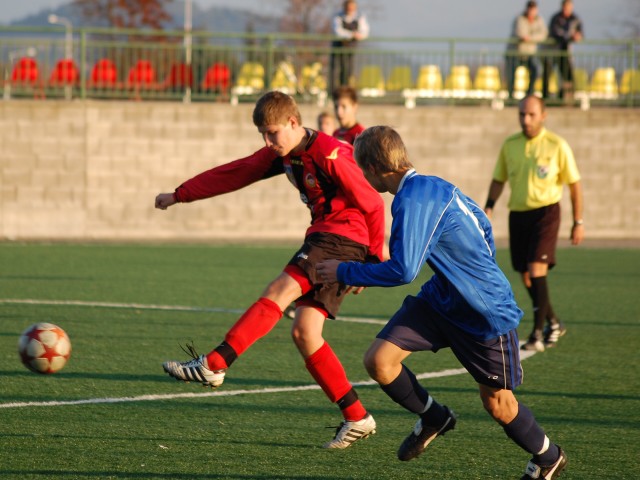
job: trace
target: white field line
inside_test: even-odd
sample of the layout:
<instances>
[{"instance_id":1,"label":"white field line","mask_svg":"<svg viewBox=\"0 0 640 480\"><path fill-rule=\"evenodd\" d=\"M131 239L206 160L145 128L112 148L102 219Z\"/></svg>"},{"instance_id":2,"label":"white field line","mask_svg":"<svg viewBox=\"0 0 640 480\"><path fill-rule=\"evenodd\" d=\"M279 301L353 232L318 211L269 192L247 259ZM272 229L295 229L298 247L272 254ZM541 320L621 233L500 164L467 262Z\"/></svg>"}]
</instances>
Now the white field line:
<instances>
[{"instance_id":1,"label":"white field line","mask_svg":"<svg viewBox=\"0 0 640 480\"><path fill-rule=\"evenodd\" d=\"M199 307L175 305L140 304L136 303L121 303L71 300L52 300L30 299L0 299L0 304L22 304L35 305L58 306L70 306L126 309L149 310L177 311L218 313L227 313L242 314L246 310L238 309L231 309L216 307ZM338 316L335 320L357 323L364 323L384 325L387 321L378 319L362 317L352 317Z\"/></svg>"},{"instance_id":2,"label":"white field line","mask_svg":"<svg viewBox=\"0 0 640 480\"><path fill-rule=\"evenodd\" d=\"M248 394L263 394L313 390L320 390L319 386L314 384L291 387L269 388L251 390L235 390L200 393L167 394L159 395L144 395L132 397L97 398L63 401L21 402L0 403L0 409L32 407L63 406L70 406L92 404L106 404L149 401L158 401L210 397L233 396ZM40 300L32 299L0 299L0 304L22 304L71 306L113 308L203 312L230 313L243 313L243 310L231 309L160 305L150 305L130 303L121 303L74 301ZM417 379L424 379L458 375L466 373L466 368L449 369L438 372L429 372L416 375ZM377 319L349 317L338 317L337 320L360 323L384 324L387 322ZM376 385L375 381L369 380L352 384L356 386L369 386ZM530 351L521 351L521 360L532 356L536 352Z\"/></svg>"},{"instance_id":3,"label":"white field line","mask_svg":"<svg viewBox=\"0 0 640 480\"><path fill-rule=\"evenodd\" d=\"M0 403L0 409L32 407L71 406L91 404L106 404L151 401L161 401L177 399L184 399L233 396L249 394L247 395L278 393L298 391L319 390L320 386L314 384L312 385L303 385L291 387L268 388L252 390L239 390L219 391L203 393L192 393L153 395L144 395L132 397L100 398L82 399L78 400L62 401L24 402ZM417 375L417 379L433 378L457 375L467 373L463 367L458 369L450 369L437 372L425 373ZM352 384L355 386L368 386L377 385L376 381L370 380Z\"/></svg>"}]
</instances>

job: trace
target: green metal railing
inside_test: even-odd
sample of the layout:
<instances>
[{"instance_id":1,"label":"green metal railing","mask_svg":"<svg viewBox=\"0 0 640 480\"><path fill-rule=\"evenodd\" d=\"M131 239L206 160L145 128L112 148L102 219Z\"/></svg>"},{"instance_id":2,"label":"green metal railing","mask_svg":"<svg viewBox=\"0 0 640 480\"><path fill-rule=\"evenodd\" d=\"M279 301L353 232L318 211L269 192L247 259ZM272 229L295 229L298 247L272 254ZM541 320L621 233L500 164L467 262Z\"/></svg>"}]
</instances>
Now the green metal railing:
<instances>
[{"instance_id":1,"label":"green metal railing","mask_svg":"<svg viewBox=\"0 0 640 480\"><path fill-rule=\"evenodd\" d=\"M252 100L266 90L277 88L298 96L304 101L324 101L330 84L330 55L354 53L353 85L361 91L361 102L413 102L442 102L453 103L486 101L490 98L504 98L505 58L513 53L505 51L508 39L462 38L372 38L351 51L345 48L331 52L331 36L288 34L227 34L193 31L188 43L183 31L150 31L96 28L77 28L68 38L62 28L0 27L0 67L3 74L1 89L3 98L58 98L205 101L236 101ZM579 80L574 87L592 104L635 106L640 104L639 39L585 41L575 46L572 56ZM490 87L494 95L479 95L475 84L484 66L497 67L500 85ZM436 66L442 81L441 90L420 89L422 66ZM448 77L457 66L467 67L470 84L468 88L452 89ZM541 61L563 54L542 46L538 55ZM74 66L59 63L70 49Z\"/></svg>"}]
</instances>

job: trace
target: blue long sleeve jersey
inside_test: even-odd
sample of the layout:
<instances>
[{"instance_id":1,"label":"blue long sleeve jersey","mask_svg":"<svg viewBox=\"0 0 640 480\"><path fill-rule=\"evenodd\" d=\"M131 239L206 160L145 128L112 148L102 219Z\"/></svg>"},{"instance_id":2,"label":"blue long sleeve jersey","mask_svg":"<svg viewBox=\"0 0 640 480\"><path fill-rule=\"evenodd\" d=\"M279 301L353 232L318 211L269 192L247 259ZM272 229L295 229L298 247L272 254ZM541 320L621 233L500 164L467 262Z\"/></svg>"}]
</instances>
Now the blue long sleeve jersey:
<instances>
[{"instance_id":1,"label":"blue long sleeve jersey","mask_svg":"<svg viewBox=\"0 0 640 480\"><path fill-rule=\"evenodd\" d=\"M350 262L341 263L338 268L338 280L346 285L391 287L410 283L414 280L425 262L436 272L421 288L418 297L425 299L438 312L458 327L482 340L498 337L517 327L523 314L516 304L510 284L496 262L494 241L490 222L480 207L453 185L438 177L419 175L412 169L406 174L392 203L392 222L390 242L390 260L378 264Z\"/></svg>"}]
</instances>

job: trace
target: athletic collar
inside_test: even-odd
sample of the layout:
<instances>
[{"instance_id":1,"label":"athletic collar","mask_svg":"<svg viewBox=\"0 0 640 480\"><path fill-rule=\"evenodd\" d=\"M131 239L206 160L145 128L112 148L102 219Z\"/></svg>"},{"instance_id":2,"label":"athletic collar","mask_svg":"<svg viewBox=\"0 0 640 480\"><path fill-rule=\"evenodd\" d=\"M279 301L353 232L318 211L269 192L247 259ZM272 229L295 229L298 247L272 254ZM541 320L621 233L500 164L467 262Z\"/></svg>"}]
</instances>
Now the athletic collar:
<instances>
[{"instance_id":1,"label":"athletic collar","mask_svg":"<svg viewBox=\"0 0 640 480\"><path fill-rule=\"evenodd\" d=\"M410 168L405 174L401 180L401 181L398 187L398 191L400 191L402 189L406 179L410 178L416 175L416 171L414 168Z\"/></svg>"}]
</instances>

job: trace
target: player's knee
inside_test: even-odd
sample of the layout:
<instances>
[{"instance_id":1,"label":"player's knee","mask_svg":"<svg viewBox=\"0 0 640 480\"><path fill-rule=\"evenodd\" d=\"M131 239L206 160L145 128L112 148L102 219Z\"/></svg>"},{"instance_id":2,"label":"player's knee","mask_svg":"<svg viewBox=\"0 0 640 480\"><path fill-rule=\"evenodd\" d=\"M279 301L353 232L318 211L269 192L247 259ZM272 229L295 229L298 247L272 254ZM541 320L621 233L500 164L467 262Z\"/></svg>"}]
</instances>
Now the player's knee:
<instances>
[{"instance_id":1,"label":"player's knee","mask_svg":"<svg viewBox=\"0 0 640 480\"><path fill-rule=\"evenodd\" d=\"M385 381L389 375L388 374L391 370L391 364L388 362L375 350L370 349L365 354L363 361L366 370L371 378L379 382L389 383Z\"/></svg>"},{"instance_id":2,"label":"player's knee","mask_svg":"<svg viewBox=\"0 0 640 480\"><path fill-rule=\"evenodd\" d=\"M486 395L481 392L481 397L483 405L485 409L493 419L502 424L507 424L518 414L518 402L510 391L502 390L500 395Z\"/></svg>"}]
</instances>

